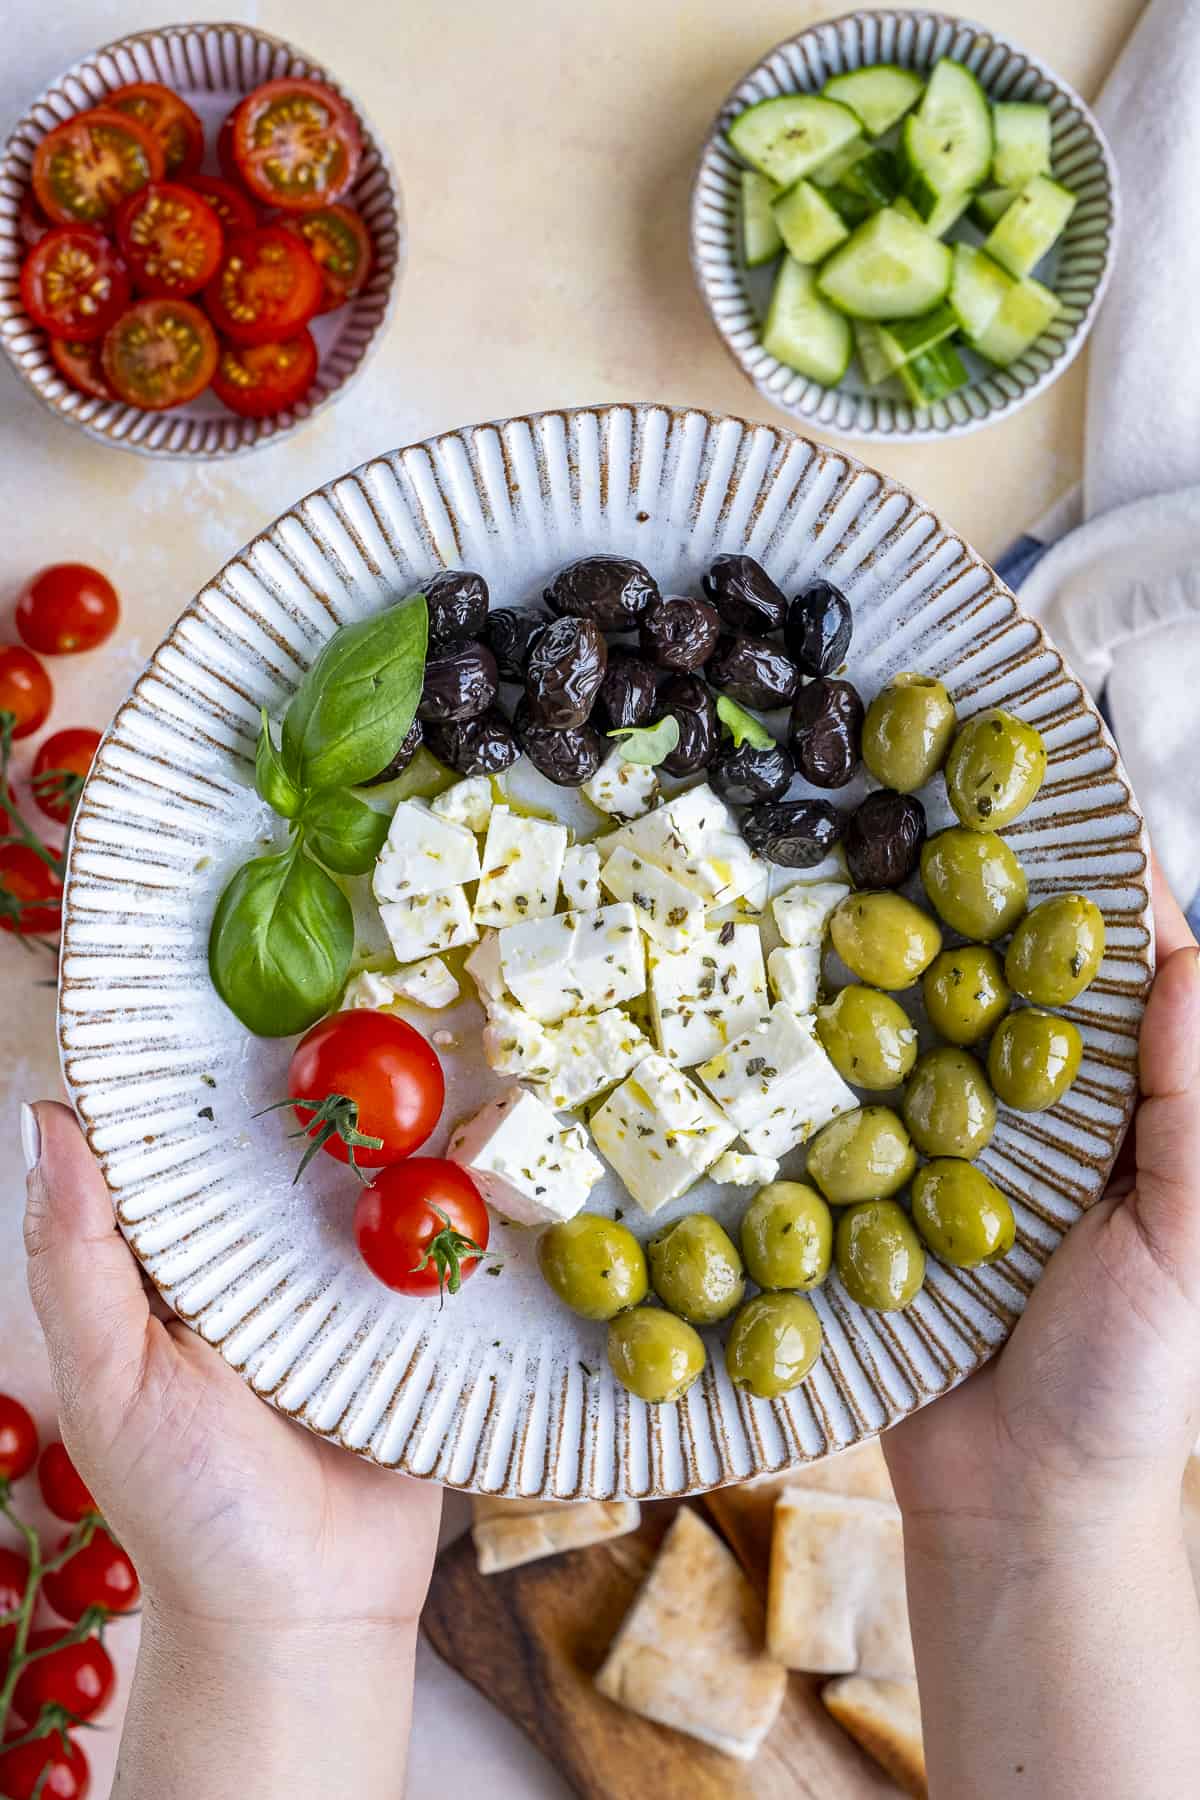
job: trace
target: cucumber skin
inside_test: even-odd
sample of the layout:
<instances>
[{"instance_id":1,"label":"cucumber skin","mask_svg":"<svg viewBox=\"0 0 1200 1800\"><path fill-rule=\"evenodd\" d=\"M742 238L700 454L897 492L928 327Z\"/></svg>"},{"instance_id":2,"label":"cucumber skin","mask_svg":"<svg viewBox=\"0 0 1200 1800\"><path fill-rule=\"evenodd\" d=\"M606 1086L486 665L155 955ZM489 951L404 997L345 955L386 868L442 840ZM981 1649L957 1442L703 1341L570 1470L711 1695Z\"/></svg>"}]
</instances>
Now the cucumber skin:
<instances>
[{"instance_id":1,"label":"cucumber skin","mask_svg":"<svg viewBox=\"0 0 1200 1800\"><path fill-rule=\"evenodd\" d=\"M930 352L955 335L960 329L957 315L944 302L929 313L910 320L896 320L880 325L880 348L893 372L898 372L902 366Z\"/></svg>"},{"instance_id":2,"label":"cucumber skin","mask_svg":"<svg viewBox=\"0 0 1200 1800\"><path fill-rule=\"evenodd\" d=\"M967 370L953 346L944 342L931 351L922 353L900 368L899 377L912 404L919 409L924 409L966 385L969 379Z\"/></svg>"},{"instance_id":3,"label":"cucumber skin","mask_svg":"<svg viewBox=\"0 0 1200 1800\"><path fill-rule=\"evenodd\" d=\"M786 366L826 387L836 387L848 370L853 352L853 336L850 323L817 291L812 269L785 256L776 280L760 340L763 349ZM811 286L811 299L835 320L841 324L842 330L838 335L844 352L839 369L833 374L830 365L825 365L825 372L818 372L815 361L804 367L793 360L792 354L780 354L780 348L791 349L776 337L774 348L771 341L774 331L774 317L784 284L796 281L798 275L807 278Z\"/></svg>"},{"instance_id":4,"label":"cucumber skin","mask_svg":"<svg viewBox=\"0 0 1200 1800\"><path fill-rule=\"evenodd\" d=\"M846 72L827 81L822 93L855 111L868 135L874 138L880 137L900 120L922 96L925 82L915 72L893 63L867 64L856 70ZM886 73L893 76L898 75L916 84L909 99L896 110L890 112L883 122L873 125L854 105L852 100L830 91L837 85L843 93L848 88L855 89L861 86L859 78L872 76L877 73ZM882 115L874 114L877 119Z\"/></svg>"},{"instance_id":5,"label":"cucumber skin","mask_svg":"<svg viewBox=\"0 0 1200 1800\"><path fill-rule=\"evenodd\" d=\"M768 98L745 109L730 123L726 136L737 154L758 171L785 186L793 185L795 181L805 177L853 137L861 136L857 119L851 110L834 101L822 100L820 96L793 93ZM746 121L767 108L783 109L787 104L801 101L845 114L846 135L822 155L783 166L773 160L771 167L764 161L761 151L757 153L745 147Z\"/></svg>"}]
</instances>

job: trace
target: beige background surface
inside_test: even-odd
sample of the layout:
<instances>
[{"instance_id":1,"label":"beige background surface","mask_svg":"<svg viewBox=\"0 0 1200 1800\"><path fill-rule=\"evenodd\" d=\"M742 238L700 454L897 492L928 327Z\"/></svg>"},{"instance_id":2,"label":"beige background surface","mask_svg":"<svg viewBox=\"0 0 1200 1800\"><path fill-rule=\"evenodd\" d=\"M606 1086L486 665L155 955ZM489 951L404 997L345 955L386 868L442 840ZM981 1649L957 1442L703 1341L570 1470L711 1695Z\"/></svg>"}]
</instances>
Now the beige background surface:
<instances>
[{"instance_id":1,"label":"beige background surface","mask_svg":"<svg viewBox=\"0 0 1200 1800\"><path fill-rule=\"evenodd\" d=\"M691 285L686 249L688 192L695 153L727 88L777 40L844 7L785 0L594 0L262 0L254 8L191 0L175 16L246 19L278 33L332 66L361 99L391 149L407 195L410 265L389 337L347 402L284 445L224 466L166 466L93 445L54 420L0 367L0 632L7 636L11 600L26 573L52 559L93 560L116 580L126 605L123 631L110 648L53 670L60 695L53 722L104 724L155 643L193 593L231 553L296 497L374 454L460 423L548 406L631 398L693 403L757 418L773 416L723 353ZM1082 359L1052 390L1014 419L965 441L866 454L933 504L986 555L993 555L1079 476L1084 373ZM7 940L0 949L0 1388L23 1392L52 1424L41 1344L23 1291L17 1103L58 1091L51 990L36 983L49 972ZM566 1790L514 1732L423 1649L409 1796L429 1800L486 1778L493 1800L548 1800ZM2 0L0 129L7 129L39 89L81 54L128 31L167 22L159 0ZM1039 55L1091 99L1142 8L1142 0L978 0L969 11ZM116 1731L89 1739L98 1796L107 1793ZM113 1633L130 1665L136 1626Z\"/></svg>"}]
</instances>

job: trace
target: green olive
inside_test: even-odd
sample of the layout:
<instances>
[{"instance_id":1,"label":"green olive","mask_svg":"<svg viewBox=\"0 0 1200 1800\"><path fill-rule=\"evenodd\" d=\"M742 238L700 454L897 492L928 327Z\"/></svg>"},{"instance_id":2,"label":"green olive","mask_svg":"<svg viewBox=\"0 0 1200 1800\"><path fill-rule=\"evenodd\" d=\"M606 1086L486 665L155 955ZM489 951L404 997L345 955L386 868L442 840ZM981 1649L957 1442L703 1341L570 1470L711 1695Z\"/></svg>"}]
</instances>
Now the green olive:
<instances>
[{"instance_id":1,"label":"green olive","mask_svg":"<svg viewBox=\"0 0 1200 1800\"><path fill-rule=\"evenodd\" d=\"M971 719L956 735L945 765L947 792L954 811L962 825L988 832L1000 830L1014 821L1035 798L1045 777L1047 762L1045 745L1037 729L1008 712L993 707Z\"/></svg>"},{"instance_id":2,"label":"green olive","mask_svg":"<svg viewBox=\"0 0 1200 1800\"><path fill-rule=\"evenodd\" d=\"M853 985L843 988L831 1004L817 1008L816 1030L827 1055L847 1082L867 1090L887 1090L903 1083L917 1056L917 1033L905 1011L888 995L868 987Z\"/></svg>"},{"instance_id":3,"label":"green olive","mask_svg":"<svg viewBox=\"0 0 1200 1800\"><path fill-rule=\"evenodd\" d=\"M869 986L898 991L913 985L941 948L941 933L935 921L906 897L893 891L868 891L848 895L833 912L830 929L834 948L850 971Z\"/></svg>"},{"instance_id":4,"label":"green olive","mask_svg":"<svg viewBox=\"0 0 1200 1800\"><path fill-rule=\"evenodd\" d=\"M909 1305L923 1286L926 1262L924 1250L907 1214L895 1200L883 1199L853 1205L840 1217L836 1237L836 1260L838 1273L849 1297L864 1307L880 1311L897 1310Z\"/></svg>"},{"instance_id":5,"label":"green olive","mask_svg":"<svg viewBox=\"0 0 1200 1800\"><path fill-rule=\"evenodd\" d=\"M1082 1058L1083 1044L1080 1032L1071 1021L1034 1007L1012 1012L997 1029L988 1050L988 1073L997 1096L1007 1105L1021 1111L1038 1112L1055 1105L1075 1080Z\"/></svg>"},{"instance_id":6,"label":"green olive","mask_svg":"<svg viewBox=\"0 0 1200 1800\"><path fill-rule=\"evenodd\" d=\"M1031 910L1016 928L1007 952L1005 970L1010 986L1021 996L1038 1006L1061 1006L1071 1002L1095 979L1105 952L1105 929L1103 917L1093 901L1074 893L1045 900Z\"/></svg>"},{"instance_id":7,"label":"green olive","mask_svg":"<svg viewBox=\"0 0 1200 1800\"><path fill-rule=\"evenodd\" d=\"M954 705L943 683L933 678L909 672L896 675L876 696L866 712L860 752L869 771L884 786L908 793L916 790L931 780L946 759L957 723Z\"/></svg>"},{"instance_id":8,"label":"green olive","mask_svg":"<svg viewBox=\"0 0 1200 1800\"><path fill-rule=\"evenodd\" d=\"M605 1321L644 1300L648 1289L647 1264L641 1244L625 1226L596 1214L584 1213L553 1225L539 1238L537 1249L540 1270L547 1284L568 1307L586 1319Z\"/></svg>"},{"instance_id":9,"label":"green olive","mask_svg":"<svg viewBox=\"0 0 1200 1800\"><path fill-rule=\"evenodd\" d=\"M725 1352L727 1370L732 1381L760 1399L772 1399L795 1388L807 1376L821 1352L823 1333L819 1317L810 1301L794 1293L773 1292L757 1295L742 1308L732 1324Z\"/></svg>"},{"instance_id":10,"label":"green olive","mask_svg":"<svg viewBox=\"0 0 1200 1800\"><path fill-rule=\"evenodd\" d=\"M710 1325L727 1316L743 1300L745 1283L740 1254L731 1239L715 1219L701 1212L684 1216L651 1238L647 1246L652 1286L662 1303L671 1311L694 1325Z\"/></svg>"},{"instance_id":11,"label":"green olive","mask_svg":"<svg viewBox=\"0 0 1200 1800\"><path fill-rule=\"evenodd\" d=\"M973 1158L992 1140L996 1117L995 1099L978 1060L958 1047L939 1047L921 1055L907 1085L904 1101L904 1119L916 1145L925 1155Z\"/></svg>"},{"instance_id":12,"label":"green olive","mask_svg":"<svg viewBox=\"0 0 1200 1800\"><path fill-rule=\"evenodd\" d=\"M965 937L987 943L1011 931L1027 906L1028 884L1024 869L1007 843L995 833L952 827L929 839L923 847L920 862L922 880L930 903L944 922Z\"/></svg>"},{"instance_id":13,"label":"green olive","mask_svg":"<svg viewBox=\"0 0 1200 1800\"><path fill-rule=\"evenodd\" d=\"M809 1289L822 1283L829 1269L832 1249L832 1218L826 1200L812 1187L796 1181L776 1181L762 1188L747 1208L741 1223L741 1248L746 1267L753 1281L764 1289Z\"/></svg>"},{"instance_id":14,"label":"green olive","mask_svg":"<svg viewBox=\"0 0 1200 1800\"><path fill-rule=\"evenodd\" d=\"M847 1112L834 1119L814 1137L808 1148L808 1174L830 1201L840 1205L889 1196L899 1191L909 1180L918 1161L911 1140L899 1116L889 1108L874 1106Z\"/></svg>"},{"instance_id":15,"label":"green olive","mask_svg":"<svg viewBox=\"0 0 1200 1800\"><path fill-rule=\"evenodd\" d=\"M692 1326L672 1313L656 1307L640 1306L615 1317L608 1325L607 1356L614 1375L629 1392L648 1403L657 1404L681 1399L701 1373L707 1360L704 1342Z\"/></svg>"},{"instance_id":16,"label":"green olive","mask_svg":"<svg viewBox=\"0 0 1200 1800\"><path fill-rule=\"evenodd\" d=\"M975 1165L961 1159L943 1158L931 1161L920 1168L912 1184L912 1218L925 1244L941 1261L957 1267L970 1268L998 1260L1008 1253L1015 1239L1015 1221L1009 1200Z\"/></svg>"},{"instance_id":17,"label":"green olive","mask_svg":"<svg viewBox=\"0 0 1200 1800\"><path fill-rule=\"evenodd\" d=\"M1012 998L998 953L988 946L970 945L943 951L926 972L922 981L923 998L930 1023L941 1038L955 1045L972 1045L986 1035L1006 1013Z\"/></svg>"}]
</instances>

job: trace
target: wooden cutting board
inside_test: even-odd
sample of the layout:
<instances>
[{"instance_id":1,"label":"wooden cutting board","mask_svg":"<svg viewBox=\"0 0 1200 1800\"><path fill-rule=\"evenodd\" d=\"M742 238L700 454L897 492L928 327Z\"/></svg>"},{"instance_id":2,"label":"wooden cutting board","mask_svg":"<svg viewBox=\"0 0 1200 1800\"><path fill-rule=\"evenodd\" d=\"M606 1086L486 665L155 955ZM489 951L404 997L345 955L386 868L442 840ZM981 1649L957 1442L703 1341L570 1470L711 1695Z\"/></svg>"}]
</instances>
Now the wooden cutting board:
<instances>
[{"instance_id":1,"label":"wooden cutting board","mask_svg":"<svg viewBox=\"0 0 1200 1800\"><path fill-rule=\"evenodd\" d=\"M439 1558L421 1624L433 1648L528 1734L582 1800L628 1800L642 1794L705 1800L895 1800L899 1792L836 1724L821 1705L818 1680L793 1673L782 1712L758 1757L744 1764L617 1707L596 1692L592 1681L677 1508L669 1502L646 1506L637 1533L486 1578L479 1575L469 1534Z\"/></svg>"}]
</instances>

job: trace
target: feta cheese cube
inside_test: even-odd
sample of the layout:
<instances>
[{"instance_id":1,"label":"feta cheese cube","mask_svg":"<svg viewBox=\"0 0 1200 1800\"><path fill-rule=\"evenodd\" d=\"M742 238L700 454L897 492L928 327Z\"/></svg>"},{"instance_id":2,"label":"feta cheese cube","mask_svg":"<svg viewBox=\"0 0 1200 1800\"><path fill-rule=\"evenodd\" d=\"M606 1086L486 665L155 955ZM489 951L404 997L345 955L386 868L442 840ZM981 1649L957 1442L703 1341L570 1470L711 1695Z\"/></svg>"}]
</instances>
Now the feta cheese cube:
<instances>
[{"instance_id":1,"label":"feta cheese cube","mask_svg":"<svg viewBox=\"0 0 1200 1800\"><path fill-rule=\"evenodd\" d=\"M816 1037L813 1020L798 1018L788 1007L776 1003L768 1017L737 1042L700 1067L696 1073L738 1129L751 1153L775 1157L807 1139L839 1112L855 1108L858 1103L851 1089L840 1078Z\"/></svg>"},{"instance_id":2,"label":"feta cheese cube","mask_svg":"<svg viewBox=\"0 0 1200 1800\"><path fill-rule=\"evenodd\" d=\"M623 847L613 852L603 867L601 879L604 886L617 900L630 902L635 909L640 927L666 950L681 950L704 926L704 905L698 896L661 868Z\"/></svg>"},{"instance_id":3,"label":"feta cheese cube","mask_svg":"<svg viewBox=\"0 0 1200 1800\"><path fill-rule=\"evenodd\" d=\"M742 1187L763 1187L774 1181L778 1174L780 1164L775 1158L746 1154L732 1149L721 1156L710 1172L711 1179L718 1183Z\"/></svg>"},{"instance_id":4,"label":"feta cheese cube","mask_svg":"<svg viewBox=\"0 0 1200 1800\"><path fill-rule=\"evenodd\" d=\"M812 1012L818 1001L822 962L820 943L793 947L787 946L773 949L767 959L767 969L771 987L776 999L798 1015Z\"/></svg>"},{"instance_id":5,"label":"feta cheese cube","mask_svg":"<svg viewBox=\"0 0 1200 1800\"><path fill-rule=\"evenodd\" d=\"M440 1009L450 1006L460 997L460 983L441 957L433 955L391 977L391 984L397 996L430 1009Z\"/></svg>"},{"instance_id":6,"label":"feta cheese cube","mask_svg":"<svg viewBox=\"0 0 1200 1800\"><path fill-rule=\"evenodd\" d=\"M708 1059L767 1014L769 1003L758 926L728 922L721 930L703 930L682 951L652 953L649 962L649 983L655 1034L661 1053L685 1068Z\"/></svg>"},{"instance_id":7,"label":"feta cheese cube","mask_svg":"<svg viewBox=\"0 0 1200 1800\"><path fill-rule=\"evenodd\" d=\"M571 1218L583 1207L592 1188L603 1177L603 1166L588 1148L585 1131L579 1123L562 1124L538 1097L515 1085L454 1131L446 1155L467 1169L490 1206L519 1223L533 1227Z\"/></svg>"},{"instance_id":8,"label":"feta cheese cube","mask_svg":"<svg viewBox=\"0 0 1200 1800\"><path fill-rule=\"evenodd\" d=\"M393 976L365 970L352 977L347 984L340 1002L339 1010L364 1009L385 1010L394 1006L397 998Z\"/></svg>"},{"instance_id":9,"label":"feta cheese cube","mask_svg":"<svg viewBox=\"0 0 1200 1800\"><path fill-rule=\"evenodd\" d=\"M483 1030L482 1038L485 1061L497 1073L532 1080L544 1080L550 1075L552 1059L546 1032L538 1022L511 1000L497 999L488 1004L488 1021Z\"/></svg>"},{"instance_id":10,"label":"feta cheese cube","mask_svg":"<svg viewBox=\"0 0 1200 1800\"><path fill-rule=\"evenodd\" d=\"M785 944L793 947L821 945L830 915L850 891L849 886L838 881L793 886L772 901L772 910L776 924Z\"/></svg>"},{"instance_id":11,"label":"feta cheese cube","mask_svg":"<svg viewBox=\"0 0 1200 1800\"><path fill-rule=\"evenodd\" d=\"M512 814L507 806L497 805L490 815L483 858L483 869L475 899L474 916L476 923L498 927L554 914L559 882L568 840L567 829L562 825Z\"/></svg>"},{"instance_id":12,"label":"feta cheese cube","mask_svg":"<svg viewBox=\"0 0 1200 1800\"><path fill-rule=\"evenodd\" d=\"M560 879L563 893L569 906L577 910L594 910L602 904L600 880L600 854L593 844L569 846L565 854Z\"/></svg>"},{"instance_id":13,"label":"feta cheese cube","mask_svg":"<svg viewBox=\"0 0 1200 1800\"><path fill-rule=\"evenodd\" d=\"M579 1106L617 1084L652 1051L652 1044L619 1007L602 1012L568 1017L559 1025L543 1029L551 1073L537 1092L554 1110L569 1110Z\"/></svg>"},{"instance_id":14,"label":"feta cheese cube","mask_svg":"<svg viewBox=\"0 0 1200 1800\"><path fill-rule=\"evenodd\" d=\"M491 781L486 774L463 779L431 801L431 811L443 819L464 826L476 834L486 832L495 803Z\"/></svg>"},{"instance_id":15,"label":"feta cheese cube","mask_svg":"<svg viewBox=\"0 0 1200 1800\"><path fill-rule=\"evenodd\" d=\"M654 805L659 793L658 775L653 767L626 761L618 748L611 753L593 777L583 784L582 792L597 810L622 818L635 819L643 815Z\"/></svg>"},{"instance_id":16,"label":"feta cheese cube","mask_svg":"<svg viewBox=\"0 0 1200 1800\"><path fill-rule=\"evenodd\" d=\"M380 903L399 901L432 894L477 879L481 869L474 835L463 826L438 817L423 802L402 801L397 807L373 873L372 886L375 897Z\"/></svg>"},{"instance_id":17,"label":"feta cheese cube","mask_svg":"<svg viewBox=\"0 0 1200 1800\"><path fill-rule=\"evenodd\" d=\"M503 928L500 934L501 969L506 985L533 1017L544 1023L555 1023L569 1014L608 1009L645 991L645 954L632 905L614 905L587 912L570 912Z\"/></svg>"},{"instance_id":18,"label":"feta cheese cube","mask_svg":"<svg viewBox=\"0 0 1200 1800\"><path fill-rule=\"evenodd\" d=\"M760 909L765 903L769 874L769 867L749 851L728 808L706 783L675 796L659 808L610 835L601 847L606 856L624 848L665 870L684 886L702 897L711 906L723 906L745 895Z\"/></svg>"},{"instance_id":19,"label":"feta cheese cube","mask_svg":"<svg viewBox=\"0 0 1200 1800\"><path fill-rule=\"evenodd\" d=\"M412 963L437 952L475 942L478 936L463 887L456 886L431 894L380 904L380 916L398 963Z\"/></svg>"},{"instance_id":20,"label":"feta cheese cube","mask_svg":"<svg viewBox=\"0 0 1200 1800\"><path fill-rule=\"evenodd\" d=\"M649 1215L687 1191L731 1143L737 1134L725 1118L682 1072L657 1055L646 1057L592 1117L591 1130L596 1143L639 1206Z\"/></svg>"},{"instance_id":21,"label":"feta cheese cube","mask_svg":"<svg viewBox=\"0 0 1200 1800\"><path fill-rule=\"evenodd\" d=\"M501 971L498 932L486 930L478 943L465 960L464 967L476 987L481 1002L486 1010L490 1001L503 998L506 991Z\"/></svg>"}]
</instances>

